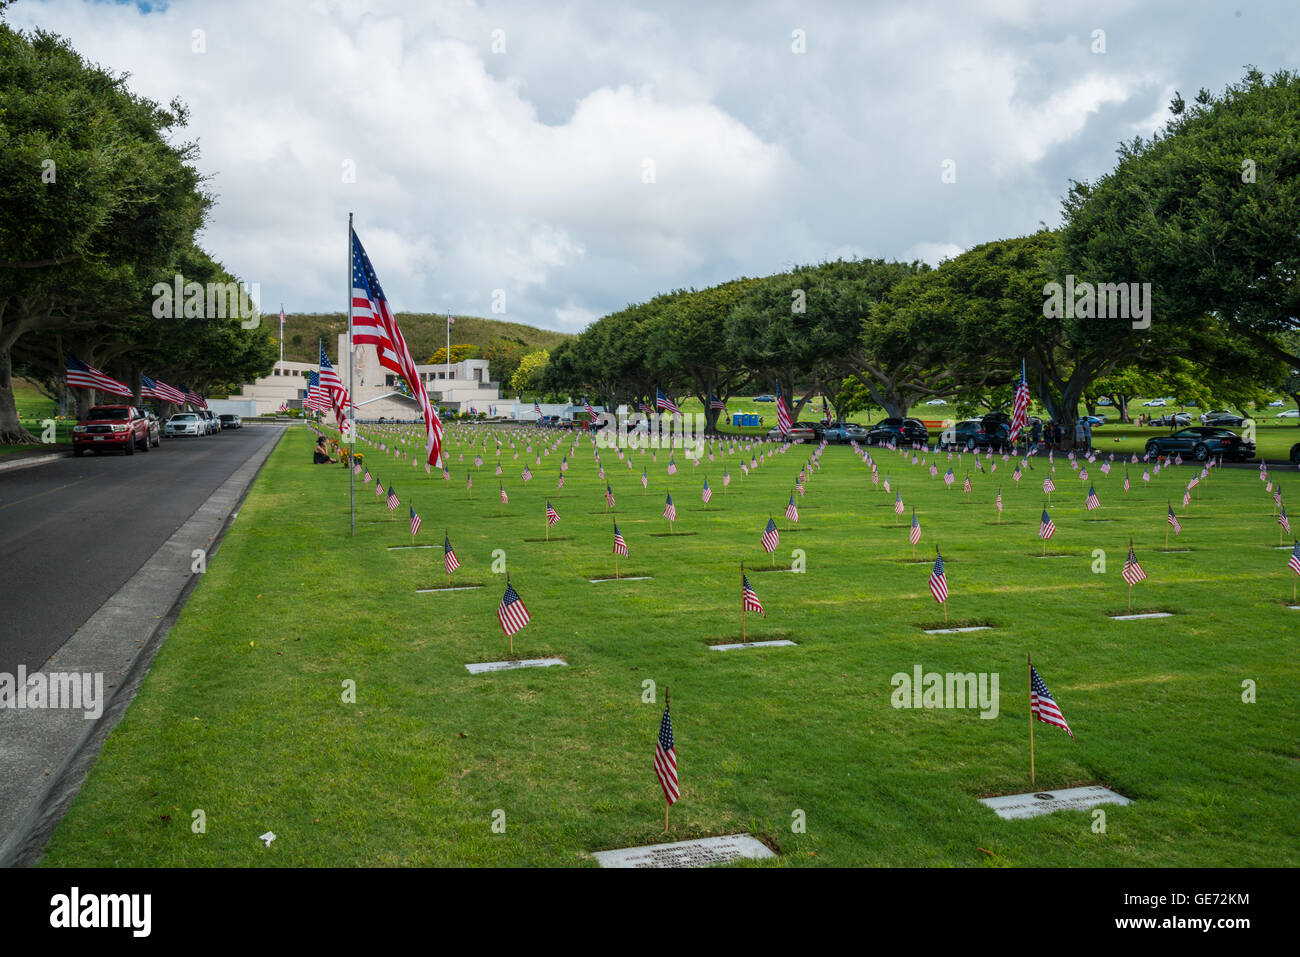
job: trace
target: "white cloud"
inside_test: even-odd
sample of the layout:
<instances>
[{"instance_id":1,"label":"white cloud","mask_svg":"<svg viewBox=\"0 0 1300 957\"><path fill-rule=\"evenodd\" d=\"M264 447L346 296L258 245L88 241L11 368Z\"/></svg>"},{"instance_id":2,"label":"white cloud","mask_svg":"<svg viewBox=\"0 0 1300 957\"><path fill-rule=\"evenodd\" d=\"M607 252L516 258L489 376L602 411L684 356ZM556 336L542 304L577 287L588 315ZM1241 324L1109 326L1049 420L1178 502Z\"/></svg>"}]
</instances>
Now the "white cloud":
<instances>
[{"instance_id":1,"label":"white cloud","mask_svg":"<svg viewBox=\"0 0 1300 957\"><path fill-rule=\"evenodd\" d=\"M1144 5L1115 0L1047 7L1022 0L983 0L974 11L943 4L755 6L742 18L706 4L552 4L330 0L232 0L219 4L180 0L147 15L129 4L20 1L5 12L11 23L63 33L90 59L132 75L131 88L164 102L178 95L192 107L190 130L219 201L202 239L214 256L261 288L265 302L304 312L344 307L347 212L352 211L390 300L400 309L488 313L493 289L506 290L509 319L574 330L597 316L671 288L702 285L844 255L939 259L982 241L1029 231L1055 218L1068 176L1095 176L1111 167L1115 143L1163 118L1170 90L1220 86L1240 75L1241 51L1223 44L1217 24L1181 17L1173 0ZM1259 64L1267 69L1295 65L1297 45L1278 38L1277 20L1259 11L1230 22L1290 60ZM1109 53L1089 53L1091 30L1107 28ZM944 158L957 161L957 183L939 182ZM792 53L790 32L806 29L807 53ZM205 30L207 53L190 52L195 29ZM493 53L494 30L504 30L505 52ZM347 160L355 162L355 183L342 181ZM642 182L649 160L655 182Z\"/></svg>"}]
</instances>

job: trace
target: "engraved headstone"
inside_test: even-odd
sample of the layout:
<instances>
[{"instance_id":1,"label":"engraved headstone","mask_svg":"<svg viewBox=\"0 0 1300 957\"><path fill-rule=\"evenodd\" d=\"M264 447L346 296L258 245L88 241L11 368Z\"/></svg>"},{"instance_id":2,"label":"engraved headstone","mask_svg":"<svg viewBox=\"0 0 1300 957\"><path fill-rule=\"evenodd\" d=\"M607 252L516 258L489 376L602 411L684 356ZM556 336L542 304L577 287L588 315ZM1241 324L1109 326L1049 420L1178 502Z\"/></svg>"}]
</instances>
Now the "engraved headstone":
<instances>
[{"instance_id":1,"label":"engraved headstone","mask_svg":"<svg viewBox=\"0 0 1300 957\"><path fill-rule=\"evenodd\" d=\"M759 647L792 646L797 646L795 642L783 639L781 640L755 641L740 643L730 643L709 646L714 650L720 651Z\"/></svg>"},{"instance_id":2,"label":"engraved headstone","mask_svg":"<svg viewBox=\"0 0 1300 957\"><path fill-rule=\"evenodd\" d=\"M1086 786L1060 790L1035 792L979 799L982 803L994 810L1001 818L1011 820L1031 817L1063 810L1084 810L1102 804L1116 804L1129 805L1131 800L1103 786Z\"/></svg>"},{"instance_id":3,"label":"engraved headstone","mask_svg":"<svg viewBox=\"0 0 1300 957\"><path fill-rule=\"evenodd\" d=\"M1110 616L1112 620L1122 621L1133 620L1154 619L1168 617L1172 617L1172 613L1159 612L1153 613L1131 614Z\"/></svg>"},{"instance_id":4,"label":"engraved headstone","mask_svg":"<svg viewBox=\"0 0 1300 957\"><path fill-rule=\"evenodd\" d=\"M566 666L567 662L559 658L546 658L544 659L531 659L474 663L468 663L464 665L471 674L477 674L525 668L534 668L556 666Z\"/></svg>"},{"instance_id":5,"label":"engraved headstone","mask_svg":"<svg viewBox=\"0 0 1300 957\"><path fill-rule=\"evenodd\" d=\"M665 868L704 867L731 862L742 858L755 859L775 857L769 848L750 835L738 834L679 842L594 852L594 856L603 868Z\"/></svg>"},{"instance_id":6,"label":"engraved headstone","mask_svg":"<svg viewBox=\"0 0 1300 957\"><path fill-rule=\"evenodd\" d=\"M982 630L991 630L991 626L965 626L967 627L946 628L925 630L925 634L948 634L972 632Z\"/></svg>"}]
</instances>

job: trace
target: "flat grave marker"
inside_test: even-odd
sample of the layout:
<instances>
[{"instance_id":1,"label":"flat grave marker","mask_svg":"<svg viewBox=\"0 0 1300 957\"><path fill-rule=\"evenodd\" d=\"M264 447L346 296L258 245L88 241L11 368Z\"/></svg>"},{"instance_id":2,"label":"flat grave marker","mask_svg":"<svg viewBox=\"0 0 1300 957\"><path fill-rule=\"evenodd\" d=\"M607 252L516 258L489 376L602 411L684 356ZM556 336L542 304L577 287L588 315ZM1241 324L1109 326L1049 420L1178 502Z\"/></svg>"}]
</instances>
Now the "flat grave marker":
<instances>
[{"instance_id":1,"label":"flat grave marker","mask_svg":"<svg viewBox=\"0 0 1300 957\"><path fill-rule=\"evenodd\" d=\"M1131 805L1131 800L1107 788L1100 786L1085 786L1052 791L1033 792L979 799L981 803L989 807L1005 820L1023 819L1064 810L1085 810L1101 804Z\"/></svg>"},{"instance_id":2,"label":"flat grave marker","mask_svg":"<svg viewBox=\"0 0 1300 957\"><path fill-rule=\"evenodd\" d=\"M593 856L604 868L667 868L706 867L742 859L759 859L776 857L770 849L748 833L661 844L594 852Z\"/></svg>"}]
</instances>

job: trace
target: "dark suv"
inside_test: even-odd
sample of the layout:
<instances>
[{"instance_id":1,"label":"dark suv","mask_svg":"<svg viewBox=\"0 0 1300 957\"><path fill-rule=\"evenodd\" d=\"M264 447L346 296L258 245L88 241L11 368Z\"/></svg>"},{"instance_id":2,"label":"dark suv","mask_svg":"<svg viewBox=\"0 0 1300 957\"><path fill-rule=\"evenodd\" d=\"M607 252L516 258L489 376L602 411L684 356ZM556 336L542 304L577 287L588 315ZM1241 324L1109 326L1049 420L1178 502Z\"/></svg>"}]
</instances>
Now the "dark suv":
<instances>
[{"instance_id":1,"label":"dark suv","mask_svg":"<svg viewBox=\"0 0 1300 957\"><path fill-rule=\"evenodd\" d=\"M147 453L152 445L148 419L142 411L131 405L101 405L92 407L73 429L73 456L81 457L88 448L97 454L107 449L120 450L127 455L133 455L137 448Z\"/></svg>"},{"instance_id":2,"label":"dark suv","mask_svg":"<svg viewBox=\"0 0 1300 957\"><path fill-rule=\"evenodd\" d=\"M913 418L888 418L881 421L869 430L866 439L868 445L878 445L892 442L896 444L927 443L929 439L928 430L921 421Z\"/></svg>"},{"instance_id":3,"label":"dark suv","mask_svg":"<svg viewBox=\"0 0 1300 957\"><path fill-rule=\"evenodd\" d=\"M1204 426L1183 428L1168 435L1149 438L1145 450L1148 455L1171 454L1188 454L1197 461L1204 461L1210 458L1221 457L1228 460L1248 460L1254 458L1256 449L1254 444L1245 441L1227 429Z\"/></svg>"},{"instance_id":4,"label":"dark suv","mask_svg":"<svg viewBox=\"0 0 1300 957\"><path fill-rule=\"evenodd\" d=\"M954 444L961 448L969 450L990 448L994 451L1004 452L1010 448L1009 427L1003 422L995 418L987 416L982 419L969 419L958 423L954 429L955 435Z\"/></svg>"}]
</instances>

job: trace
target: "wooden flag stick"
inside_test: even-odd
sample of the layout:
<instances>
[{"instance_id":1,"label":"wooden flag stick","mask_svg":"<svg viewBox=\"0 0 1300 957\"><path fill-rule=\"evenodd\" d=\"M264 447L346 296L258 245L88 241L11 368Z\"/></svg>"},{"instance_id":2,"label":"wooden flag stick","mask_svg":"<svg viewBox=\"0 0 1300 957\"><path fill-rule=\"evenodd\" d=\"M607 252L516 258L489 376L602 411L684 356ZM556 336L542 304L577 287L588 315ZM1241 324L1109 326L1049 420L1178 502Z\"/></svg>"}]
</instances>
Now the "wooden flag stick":
<instances>
[{"instance_id":1,"label":"wooden flag stick","mask_svg":"<svg viewBox=\"0 0 1300 957\"><path fill-rule=\"evenodd\" d=\"M1032 665L1032 655L1027 652L1027 658L1029 669L1029 677L1031 701L1031 707L1029 717L1030 725L1031 757L1031 788L1034 784L1035 780L1034 749L1034 728L1035 720L1032 708L1032 701L1033 691L1032 676L1033 672Z\"/></svg>"}]
</instances>

